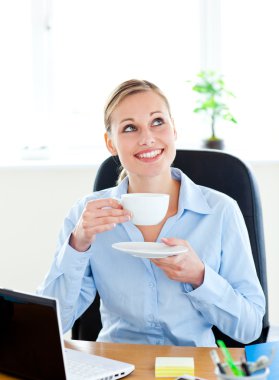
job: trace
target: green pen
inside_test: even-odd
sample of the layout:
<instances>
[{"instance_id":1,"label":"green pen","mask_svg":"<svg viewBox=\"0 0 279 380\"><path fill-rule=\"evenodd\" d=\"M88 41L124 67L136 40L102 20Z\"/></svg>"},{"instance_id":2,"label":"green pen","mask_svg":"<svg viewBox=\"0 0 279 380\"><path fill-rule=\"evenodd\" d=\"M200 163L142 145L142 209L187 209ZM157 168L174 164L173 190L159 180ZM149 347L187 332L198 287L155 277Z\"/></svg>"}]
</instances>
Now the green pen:
<instances>
[{"instance_id":1,"label":"green pen","mask_svg":"<svg viewBox=\"0 0 279 380\"><path fill-rule=\"evenodd\" d=\"M224 355L225 359L233 374L238 377L242 376L246 376L245 375L241 369L237 367L232 358L230 353L225 344L222 340L217 340L217 343L218 345L221 349Z\"/></svg>"}]
</instances>

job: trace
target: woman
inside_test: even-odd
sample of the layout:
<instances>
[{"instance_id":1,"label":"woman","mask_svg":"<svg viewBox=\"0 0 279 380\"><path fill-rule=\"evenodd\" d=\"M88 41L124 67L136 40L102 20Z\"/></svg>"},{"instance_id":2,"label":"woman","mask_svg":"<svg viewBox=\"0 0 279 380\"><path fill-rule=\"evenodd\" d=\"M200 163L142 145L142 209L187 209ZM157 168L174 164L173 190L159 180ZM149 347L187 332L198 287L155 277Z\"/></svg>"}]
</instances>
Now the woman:
<instances>
[{"instance_id":1,"label":"woman","mask_svg":"<svg viewBox=\"0 0 279 380\"><path fill-rule=\"evenodd\" d=\"M57 250L51 270L39 290L40 294L52 296L59 298L64 331L70 329L74 322L88 307L94 299L97 289L101 299L101 313L103 327L98 337L98 341L176 345L214 346L215 342L211 327L215 324L221 331L244 344L254 340L260 335L265 307L265 299L256 274L247 232L242 215L235 201L221 193L195 184L179 170L171 167L175 154L176 132L167 99L157 86L147 81L131 80L121 84L112 94L105 108L106 146L112 155L118 155L125 172L118 186L91 194L76 203L67 216L59 238ZM170 195L169 207L163 222L154 226L134 226L130 220L131 216L117 200L125 192L166 193ZM143 259L121 254L111 247L114 242L131 241L163 242L168 245L185 245L185 254L159 259Z\"/></svg>"}]
</instances>

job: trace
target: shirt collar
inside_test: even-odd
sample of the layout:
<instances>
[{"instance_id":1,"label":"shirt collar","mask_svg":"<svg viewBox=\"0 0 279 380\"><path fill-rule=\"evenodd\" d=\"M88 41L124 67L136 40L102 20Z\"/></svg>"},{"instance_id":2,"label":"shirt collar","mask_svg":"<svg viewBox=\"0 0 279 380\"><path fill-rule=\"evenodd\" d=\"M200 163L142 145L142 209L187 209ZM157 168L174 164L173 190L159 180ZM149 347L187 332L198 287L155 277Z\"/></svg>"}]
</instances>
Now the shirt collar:
<instances>
[{"instance_id":1,"label":"shirt collar","mask_svg":"<svg viewBox=\"0 0 279 380\"><path fill-rule=\"evenodd\" d=\"M120 199L122 194L126 194L128 189L128 176L126 176L113 190L112 195L115 197Z\"/></svg>"},{"instance_id":2,"label":"shirt collar","mask_svg":"<svg viewBox=\"0 0 279 380\"><path fill-rule=\"evenodd\" d=\"M176 168L171 168L172 172L172 177L177 180L181 181L179 200L178 211L187 210L202 214L211 214L213 211L209 204L203 191L202 192L202 187L196 184L184 173L180 169Z\"/></svg>"},{"instance_id":3,"label":"shirt collar","mask_svg":"<svg viewBox=\"0 0 279 380\"><path fill-rule=\"evenodd\" d=\"M197 213L204 214L211 214L212 210L207 201L206 197L203 192L201 187L193 182L190 178L179 169L175 168L171 168L172 177L177 180L181 182L179 198L178 212L185 210L190 210ZM119 185L114 188L113 194L116 198L120 198L122 194L127 193L128 185L128 177L125 177L120 183Z\"/></svg>"}]
</instances>

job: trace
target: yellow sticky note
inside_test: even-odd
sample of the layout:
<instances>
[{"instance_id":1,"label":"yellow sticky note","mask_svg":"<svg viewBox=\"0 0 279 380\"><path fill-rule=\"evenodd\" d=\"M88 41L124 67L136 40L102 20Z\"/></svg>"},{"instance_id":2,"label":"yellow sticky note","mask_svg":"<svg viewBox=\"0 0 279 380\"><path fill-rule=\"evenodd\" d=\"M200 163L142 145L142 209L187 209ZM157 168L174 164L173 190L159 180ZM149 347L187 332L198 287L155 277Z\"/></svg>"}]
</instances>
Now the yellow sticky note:
<instances>
[{"instance_id":1,"label":"yellow sticky note","mask_svg":"<svg viewBox=\"0 0 279 380\"><path fill-rule=\"evenodd\" d=\"M194 359L191 357L156 357L155 364L155 377L178 377L183 375L184 374L194 375Z\"/></svg>"}]
</instances>

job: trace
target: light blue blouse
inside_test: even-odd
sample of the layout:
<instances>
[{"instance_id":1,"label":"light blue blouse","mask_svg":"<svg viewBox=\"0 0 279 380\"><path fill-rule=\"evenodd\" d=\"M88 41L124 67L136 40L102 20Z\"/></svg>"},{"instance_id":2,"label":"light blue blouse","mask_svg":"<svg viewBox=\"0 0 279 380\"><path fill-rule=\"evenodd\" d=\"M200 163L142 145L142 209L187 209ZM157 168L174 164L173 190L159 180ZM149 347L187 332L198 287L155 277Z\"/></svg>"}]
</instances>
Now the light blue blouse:
<instances>
[{"instance_id":1,"label":"light blue blouse","mask_svg":"<svg viewBox=\"0 0 279 380\"><path fill-rule=\"evenodd\" d=\"M203 284L194 290L190 284L177 282L169 279L163 272L147 259L137 258L120 252L110 247L114 242L135 241L143 241L143 236L137 227L130 222L119 224L112 230L97 235L96 239L88 251L82 254L75 251L68 243L70 235L80 217L85 204L90 200L109 197L118 197L127 192L128 178L124 179L118 186L88 195L74 205L65 220L60 234L53 264L43 283L38 290L39 294L55 297L59 300L63 328L65 332L71 328L74 322L88 307L94 299L97 288L101 298L101 313L103 327L97 341L171 345L200 346L216 346L211 327L215 325L226 334L239 341L245 343L255 340L260 334L262 327L262 319L265 312L265 298L258 280L251 252L248 234L242 215L236 202L227 196L214 190L194 184L186 175L176 168L172 168L172 177L181 182L178 213L167 220L160 233L158 241L163 237L173 237L188 240L205 265L205 276Z\"/></svg>"}]
</instances>

